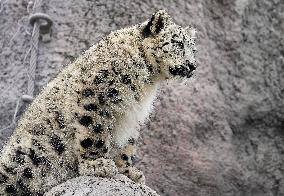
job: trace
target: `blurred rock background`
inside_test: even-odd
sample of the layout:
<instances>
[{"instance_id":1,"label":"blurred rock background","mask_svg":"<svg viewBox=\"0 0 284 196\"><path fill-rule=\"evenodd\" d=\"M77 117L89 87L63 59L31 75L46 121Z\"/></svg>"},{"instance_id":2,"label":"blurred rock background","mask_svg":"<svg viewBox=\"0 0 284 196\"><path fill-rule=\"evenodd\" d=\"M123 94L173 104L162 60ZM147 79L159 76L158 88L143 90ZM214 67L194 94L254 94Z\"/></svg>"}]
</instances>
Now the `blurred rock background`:
<instances>
[{"instance_id":1,"label":"blurred rock background","mask_svg":"<svg viewBox=\"0 0 284 196\"><path fill-rule=\"evenodd\" d=\"M47 43L39 42L39 59L36 74L36 93L66 65L89 47L111 31L147 20L153 12L159 9L166 9L177 23L183 26L191 24L198 29L197 54L198 68L195 76L186 86L173 82L162 84L155 111L143 129L140 143L138 167L145 172L147 184L163 196L219 196L284 196L284 4L283 0L169 0L162 1L154 0L141 1L137 0L99 0L95 1L85 0L70 0L66 1L44 0L42 8L43 12L49 14L54 22L51 41ZM4 128L10 125L17 100L27 90L27 67L29 63L30 34L32 29L28 21L31 4L28 0L0 0L0 127L1 131L0 142L2 146L14 127ZM24 110L22 106L19 115Z\"/></svg>"}]
</instances>

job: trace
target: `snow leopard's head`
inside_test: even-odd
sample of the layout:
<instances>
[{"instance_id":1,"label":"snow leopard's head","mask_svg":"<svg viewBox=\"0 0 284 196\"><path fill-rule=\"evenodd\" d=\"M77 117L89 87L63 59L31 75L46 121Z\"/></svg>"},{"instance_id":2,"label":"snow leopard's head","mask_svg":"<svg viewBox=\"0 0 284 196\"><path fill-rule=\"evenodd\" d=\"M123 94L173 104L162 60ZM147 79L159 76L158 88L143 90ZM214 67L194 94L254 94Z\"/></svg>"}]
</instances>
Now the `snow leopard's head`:
<instances>
[{"instance_id":1,"label":"snow leopard's head","mask_svg":"<svg viewBox=\"0 0 284 196\"><path fill-rule=\"evenodd\" d=\"M143 45L144 51L147 59L152 65L156 65L160 70L163 77L167 79L172 78L187 78L191 77L193 72L196 68L195 55L195 36L196 32L194 28L190 27L186 27L184 28L174 23L169 15L163 10L160 10L153 14L151 19L143 24L143 29L142 33L144 37Z\"/></svg>"}]
</instances>

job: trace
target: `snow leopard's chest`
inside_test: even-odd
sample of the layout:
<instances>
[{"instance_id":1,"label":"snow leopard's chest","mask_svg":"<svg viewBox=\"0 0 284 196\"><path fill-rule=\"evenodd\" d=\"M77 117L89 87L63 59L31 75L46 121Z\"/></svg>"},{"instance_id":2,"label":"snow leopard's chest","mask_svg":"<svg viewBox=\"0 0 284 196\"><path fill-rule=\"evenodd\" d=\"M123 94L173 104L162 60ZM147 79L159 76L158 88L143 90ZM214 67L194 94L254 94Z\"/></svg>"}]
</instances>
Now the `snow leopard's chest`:
<instances>
[{"instance_id":1,"label":"snow leopard's chest","mask_svg":"<svg viewBox=\"0 0 284 196\"><path fill-rule=\"evenodd\" d=\"M157 85L153 85L153 86L147 88L143 97L140 102L137 103L128 108L125 113L126 115L121 119L120 120L117 125L114 134L114 140L118 146L123 146L127 143L128 139L132 138L137 139L139 135L139 129L140 127L143 123L147 119L153 108L153 103L156 97L157 91Z\"/></svg>"}]
</instances>

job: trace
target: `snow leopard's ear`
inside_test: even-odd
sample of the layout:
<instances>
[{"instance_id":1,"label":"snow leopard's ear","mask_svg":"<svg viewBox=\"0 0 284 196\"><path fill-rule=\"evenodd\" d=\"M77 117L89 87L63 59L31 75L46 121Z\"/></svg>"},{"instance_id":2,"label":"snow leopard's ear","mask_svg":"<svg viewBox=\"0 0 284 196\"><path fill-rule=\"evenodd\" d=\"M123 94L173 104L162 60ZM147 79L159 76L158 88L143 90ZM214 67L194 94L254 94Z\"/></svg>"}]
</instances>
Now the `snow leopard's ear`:
<instances>
[{"instance_id":1,"label":"snow leopard's ear","mask_svg":"<svg viewBox=\"0 0 284 196\"><path fill-rule=\"evenodd\" d=\"M160 10L156 12L155 12L144 28L143 32L145 37L154 36L158 34L168 26L172 21L171 17L167 14L165 10Z\"/></svg>"}]
</instances>

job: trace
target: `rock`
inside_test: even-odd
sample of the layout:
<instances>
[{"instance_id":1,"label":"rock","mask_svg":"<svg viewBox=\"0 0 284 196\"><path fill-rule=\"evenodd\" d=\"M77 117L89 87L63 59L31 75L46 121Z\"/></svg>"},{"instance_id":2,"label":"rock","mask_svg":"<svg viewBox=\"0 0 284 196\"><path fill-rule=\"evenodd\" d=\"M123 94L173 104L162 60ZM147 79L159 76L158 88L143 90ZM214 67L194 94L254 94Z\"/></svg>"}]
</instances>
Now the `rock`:
<instances>
[{"instance_id":1,"label":"rock","mask_svg":"<svg viewBox=\"0 0 284 196\"><path fill-rule=\"evenodd\" d=\"M154 191L145 185L137 184L132 181L125 176L120 174L113 178L104 178L98 177L82 176L69 180L62 184L57 186L52 189L47 193L45 193L45 196L71 196L69 195L84 196L90 195L99 196L112 196L116 195L131 196L158 196L158 194Z\"/></svg>"}]
</instances>

